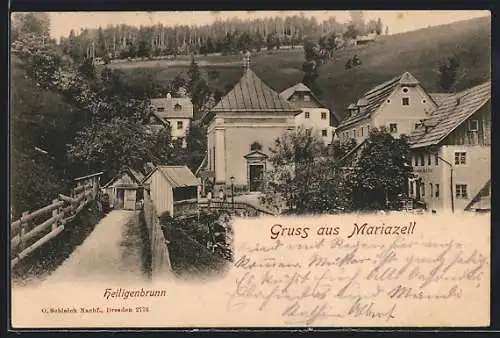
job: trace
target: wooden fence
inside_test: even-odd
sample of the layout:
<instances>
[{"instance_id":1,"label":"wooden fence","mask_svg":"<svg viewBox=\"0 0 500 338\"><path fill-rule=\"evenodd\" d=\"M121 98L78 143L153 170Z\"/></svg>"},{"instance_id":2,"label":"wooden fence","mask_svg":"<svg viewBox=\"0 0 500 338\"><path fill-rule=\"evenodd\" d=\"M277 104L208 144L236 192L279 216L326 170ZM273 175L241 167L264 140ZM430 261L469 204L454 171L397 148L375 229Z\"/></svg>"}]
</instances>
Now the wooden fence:
<instances>
[{"instance_id":1,"label":"wooden fence","mask_svg":"<svg viewBox=\"0 0 500 338\"><path fill-rule=\"evenodd\" d=\"M99 180L102 172L75 179L76 187L72 189L70 197L59 193L58 198L54 199L51 204L32 212L23 212L21 218L11 223L11 266L14 266L31 253L60 234L64 229L65 224L71 222L91 200L95 199L99 190Z\"/></svg>"},{"instance_id":2,"label":"wooden fence","mask_svg":"<svg viewBox=\"0 0 500 338\"><path fill-rule=\"evenodd\" d=\"M144 218L148 232L152 259L151 264L151 273L152 279L160 279L171 274L171 264L167 244L168 243L163 232L154 204L150 197L148 192L144 190L144 204L143 206Z\"/></svg>"}]
</instances>

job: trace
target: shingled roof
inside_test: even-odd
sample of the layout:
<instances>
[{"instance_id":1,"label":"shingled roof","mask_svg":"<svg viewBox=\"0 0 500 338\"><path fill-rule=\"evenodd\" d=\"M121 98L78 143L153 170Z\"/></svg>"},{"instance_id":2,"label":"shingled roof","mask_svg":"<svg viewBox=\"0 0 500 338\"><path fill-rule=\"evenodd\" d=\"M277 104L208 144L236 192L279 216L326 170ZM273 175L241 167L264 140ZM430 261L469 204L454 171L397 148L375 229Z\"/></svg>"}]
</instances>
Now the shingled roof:
<instances>
[{"instance_id":1,"label":"shingled roof","mask_svg":"<svg viewBox=\"0 0 500 338\"><path fill-rule=\"evenodd\" d=\"M155 98L151 99L151 103L156 109L156 115L162 119L175 118L193 118L193 105L190 98Z\"/></svg>"},{"instance_id":2,"label":"shingled roof","mask_svg":"<svg viewBox=\"0 0 500 338\"><path fill-rule=\"evenodd\" d=\"M359 103L363 102L364 106L359 107L361 111L346 118L339 124L338 128L342 128L371 116L392 93L396 88L397 86L402 85L410 86L419 84L419 82L410 72L406 72L373 88L364 94L358 101Z\"/></svg>"},{"instance_id":3,"label":"shingled roof","mask_svg":"<svg viewBox=\"0 0 500 338\"><path fill-rule=\"evenodd\" d=\"M446 97L438 108L430 113L430 117L424 120L421 126L414 130L409 137L410 144L412 148L418 148L437 144L488 102L491 98L491 80L487 82L458 93Z\"/></svg>"},{"instance_id":4,"label":"shingled roof","mask_svg":"<svg viewBox=\"0 0 500 338\"><path fill-rule=\"evenodd\" d=\"M214 112L234 112L241 111L250 112L254 111L259 112L267 111L278 112L299 112L300 110L292 105L283 98L275 91L265 84L251 69L247 69L241 79L227 95L222 98L219 102L212 110Z\"/></svg>"},{"instance_id":5,"label":"shingled roof","mask_svg":"<svg viewBox=\"0 0 500 338\"><path fill-rule=\"evenodd\" d=\"M284 90L280 93L280 96L286 100L289 100L292 95L296 92L305 92L312 93L310 89L302 83L298 83Z\"/></svg>"},{"instance_id":6,"label":"shingled roof","mask_svg":"<svg viewBox=\"0 0 500 338\"><path fill-rule=\"evenodd\" d=\"M173 188L195 186L199 185L199 181L196 177L187 166L177 165L160 165L150 172L143 180L144 183L152 174L158 170L166 180L168 180Z\"/></svg>"}]
</instances>

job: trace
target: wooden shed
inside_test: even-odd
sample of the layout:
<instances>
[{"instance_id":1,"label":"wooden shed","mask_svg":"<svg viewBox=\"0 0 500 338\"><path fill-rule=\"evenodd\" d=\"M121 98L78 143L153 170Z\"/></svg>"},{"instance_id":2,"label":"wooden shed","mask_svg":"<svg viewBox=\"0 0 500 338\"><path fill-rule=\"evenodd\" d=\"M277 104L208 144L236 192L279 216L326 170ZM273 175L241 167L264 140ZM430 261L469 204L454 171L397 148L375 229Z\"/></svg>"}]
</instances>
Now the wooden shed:
<instances>
[{"instance_id":1,"label":"wooden shed","mask_svg":"<svg viewBox=\"0 0 500 338\"><path fill-rule=\"evenodd\" d=\"M196 209L198 205L200 186L200 181L191 171L187 166L170 166L164 165L157 167L144 178L143 183L148 191L157 211L158 215L162 215L167 212L173 217L178 216L183 213L188 209Z\"/></svg>"},{"instance_id":2,"label":"wooden shed","mask_svg":"<svg viewBox=\"0 0 500 338\"><path fill-rule=\"evenodd\" d=\"M103 186L110 199L110 205L115 209L135 210L138 202L142 200L143 196L143 188L142 181L145 176L141 173L128 167L123 167L116 176Z\"/></svg>"}]
</instances>

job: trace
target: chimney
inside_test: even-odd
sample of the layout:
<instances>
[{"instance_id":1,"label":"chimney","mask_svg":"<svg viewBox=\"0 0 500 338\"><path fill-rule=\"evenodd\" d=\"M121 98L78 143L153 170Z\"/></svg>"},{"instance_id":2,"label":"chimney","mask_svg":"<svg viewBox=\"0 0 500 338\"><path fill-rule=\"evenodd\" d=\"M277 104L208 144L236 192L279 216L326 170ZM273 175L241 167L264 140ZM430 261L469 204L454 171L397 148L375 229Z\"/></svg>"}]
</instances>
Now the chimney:
<instances>
[{"instance_id":1,"label":"chimney","mask_svg":"<svg viewBox=\"0 0 500 338\"><path fill-rule=\"evenodd\" d=\"M461 102L461 97L457 97L456 102L457 107Z\"/></svg>"},{"instance_id":2,"label":"chimney","mask_svg":"<svg viewBox=\"0 0 500 338\"><path fill-rule=\"evenodd\" d=\"M166 97L167 99L171 99L172 98L170 93L167 93Z\"/></svg>"}]
</instances>

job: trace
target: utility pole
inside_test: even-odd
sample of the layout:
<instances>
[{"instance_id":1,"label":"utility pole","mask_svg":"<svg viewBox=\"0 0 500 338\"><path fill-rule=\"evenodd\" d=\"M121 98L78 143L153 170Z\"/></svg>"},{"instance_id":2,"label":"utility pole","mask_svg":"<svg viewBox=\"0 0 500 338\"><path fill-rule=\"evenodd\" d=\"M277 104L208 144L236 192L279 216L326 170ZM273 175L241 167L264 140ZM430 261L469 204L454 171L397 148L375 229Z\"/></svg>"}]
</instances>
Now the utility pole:
<instances>
[{"instance_id":1,"label":"utility pole","mask_svg":"<svg viewBox=\"0 0 500 338\"><path fill-rule=\"evenodd\" d=\"M454 212L454 203L453 184L453 164L448 161L442 158L442 157L438 155L437 157L445 163L450 167L450 190L451 204L451 208L453 214Z\"/></svg>"}]
</instances>

